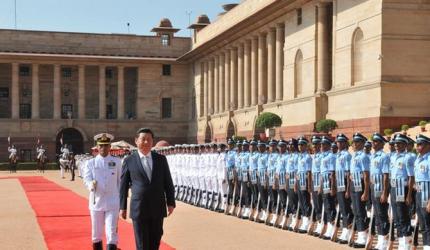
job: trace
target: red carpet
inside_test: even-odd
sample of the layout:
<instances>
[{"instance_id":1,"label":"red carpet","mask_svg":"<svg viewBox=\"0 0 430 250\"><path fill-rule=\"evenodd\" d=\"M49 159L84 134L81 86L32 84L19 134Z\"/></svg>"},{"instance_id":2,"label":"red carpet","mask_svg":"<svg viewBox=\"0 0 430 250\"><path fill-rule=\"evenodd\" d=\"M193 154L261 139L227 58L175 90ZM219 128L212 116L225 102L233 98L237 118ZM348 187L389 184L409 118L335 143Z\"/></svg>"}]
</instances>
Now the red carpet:
<instances>
[{"instance_id":1,"label":"red carpet","mask_svg":"<svg viewBox=\"0 0 430 250\"><path fill-rule=\"evenodd\" d=\"M88 207L88 200L67 189L64 188L55 183L48 180L43 177L18 177L21 183L29 201L35 213L46 243L49 249L74 250L79 249L81 250L92 249L91 240L91 225ZM133 230L132 225L119 219L118 231L119 237L119 247L123 250L130 250L135 249ZM165 250L175 249L162 242L160 249Z\"/></svg>"}]
</instances>

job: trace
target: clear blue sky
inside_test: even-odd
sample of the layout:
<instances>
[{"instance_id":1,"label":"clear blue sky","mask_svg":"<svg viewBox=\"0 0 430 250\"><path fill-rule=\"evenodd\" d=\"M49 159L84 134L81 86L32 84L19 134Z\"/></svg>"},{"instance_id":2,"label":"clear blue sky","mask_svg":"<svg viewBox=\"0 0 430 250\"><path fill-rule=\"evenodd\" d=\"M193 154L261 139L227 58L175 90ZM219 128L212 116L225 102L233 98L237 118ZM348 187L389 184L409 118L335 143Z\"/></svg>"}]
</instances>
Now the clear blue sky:
<instances>
[{"instance_id":1,"label":"clear blue sky","mask_svg":"<svg viewBox=\"0 0 430 250\"><path fill-rule=\"evenodd\" d=\"M179 36L189 36L188 26L189 20L187 13L191 11L191 22L193 23L198 15L203 13L208 15L211 20L215 19L218 13L222 11L221 4L238 2L238 0L227 1L225 0L16 0L17 4L17 29L82 32L101 33L127 33L127 22L130 22L130 33L144 35L150 34L151 28L157 26L159 21L162 17L166 17L170 19L174 27L180 28ZM0 0L0 28L7 29L13 29L15 24L15 10L14 6L15 0Z\"/></svg>"}]
</instances>

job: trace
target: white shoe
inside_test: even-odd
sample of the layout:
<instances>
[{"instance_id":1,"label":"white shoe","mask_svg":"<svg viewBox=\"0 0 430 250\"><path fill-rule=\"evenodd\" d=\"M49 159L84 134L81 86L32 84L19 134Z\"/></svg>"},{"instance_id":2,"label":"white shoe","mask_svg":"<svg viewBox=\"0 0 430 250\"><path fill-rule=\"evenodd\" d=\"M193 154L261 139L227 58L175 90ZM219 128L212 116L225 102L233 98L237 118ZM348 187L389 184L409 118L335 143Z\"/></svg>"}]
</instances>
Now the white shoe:
<instances>
[{"instance_id":1,"label":"white shoe","mask_svg":"<svg viewBox=\"0 0 430 250\"><path fill-rule=\"evenodd\" d=\"M273 215L271 220L270 223L270 224L274 225L276 223L277 217L276 215Z\"/></svg>"},{"instance_id":2,"label":"white shoe","mask_svg":"<svg viewBox=\"0 0 430 250\"><path fill-rule=\"evenodd\" d=\"M307 217L302 217L302 223L299 229L299 232L307 231L309 224L309 218Z\"/></svg>"},{"instance_id":3,"label":"white shoe","mask_svg":"<svg viewBox=\"0 0 430 250\"><path fill-rule=\"evenodd\" d=\"M430 246L426 245L424 247L423 245L423 250L430 250Z\"/></svg>"},{"instance_id":4,"label":"white shoe","mask_svg":"<svg viewBox=\"0 0 430 250\"><path fill-rule=\"evenodd\" d=\"M268 215L266 211L263 211L263 221L266 221Z\"/></svg>"},{"instance_id":5,"label":"white shoe","mask_svg":"<svg viewBox=\"0 0 430 250\"><path fill-rule=\"evenodd\" d=\"M294 216L291 221L290 226L289 224L289 228L293 228L293 230L297 222L297 218Z\"/></svg>"},{"instance_id":6,"label":"white shoe","mask_svg":"<svg viewBox=\"0 0 430 250\"><path fill-rule=\"evenodd\" d=\"M365 245L366 243L367 237L367 233L364 231L360 231L362 232L358 232L358 234L357 239L355 243L359 245Z\"/></svg>"},{"instance_id":7,"label":"white shoe","mask_svg":"<svg viewBox=\"0 0 430 250\"><path fill-rule=\"evenodd\" d=\"M388 244L387 237L382 235L378 235L378 242L376 246L375 247L376 249L381 250L386 250L388 246Z\"/></svg>"},{"instance_id":8,"label":"white shoe","mask_svg":"<svg viewBox=\"0 0 430 250\"><path fill-rule=\"evenodd\" d=\"M344 228L343 227L342 232L339 238L340 241L347 241L348 239L348 230L349 232L348 228Z\"/></svg>"},{"instance_id":9,"label":"white shoe","mask_svg":"<svg viewBox=\"0 0 430 250\"><path fill-rule=\"evenodd\" d=\"M408 250L412 249L411 248L412 237L411 239L411 237L403 237L404 247L403 249Z\"/></svg>"},{"instance_id":10,"label":"white shoe","mask_svg":"<svg viewBox=\"0 0 430 250\"><path fill-rule=\"evenodd\" d=\"M316 228L314 232L315 233L319 235L321 234L323 227L323 223L318 223Z\"/></svg>"},{"instance_id":11,"label":"white shoe","mask_svg":"<svg viewBox=\"0 0 430 250\"><path fill-rule=\"evenodd\" d=\"M331 238L333 229L334 229L333 225L331 223L327 223L327 228L325 234L322 236L325 238Z\"/></svg>"}]
</instances>

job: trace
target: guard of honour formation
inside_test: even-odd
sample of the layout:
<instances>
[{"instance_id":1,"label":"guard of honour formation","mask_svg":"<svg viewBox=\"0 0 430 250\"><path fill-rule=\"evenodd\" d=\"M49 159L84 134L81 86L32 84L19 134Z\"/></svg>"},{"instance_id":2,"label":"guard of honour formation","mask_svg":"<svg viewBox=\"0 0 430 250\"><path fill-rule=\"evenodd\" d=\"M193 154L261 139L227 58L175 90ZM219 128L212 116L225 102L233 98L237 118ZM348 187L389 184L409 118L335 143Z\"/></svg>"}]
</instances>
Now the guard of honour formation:
<instances>
[{"instance_id":1,"label":"guard of honour formation","mask_svg":"<svg viewBox=\"0 0 430 250\"><path fill-rule=\"evenodd\" d=\"M353 134L351 149L348 137L339 133L335 138L314 136L309 139L303 136L296 139L264 142L252 140L237 141L229 140L226 145L211 143L207 144L179 145L156 149L160 153L166 155L175 185L175 195L176 199L193 205L286 230L311 235L356 248L377 249L393 249L396 242L399 249L416 249L421 243L424 249L430 249L430 138L418 134L416 141L402 134L397 134L389 141L377 132L373 134L370 141L360 133ZM64 177L64 169L71 168L73 177L74 169L85 172L86 162L93 157L86 155L71 156L68 147L63 147L60 160L61 176ZM14 147L9 147L11 164L17 151ZM38 148L38 160L43 159L44 148ZM389 144L389 152L384 152L385 143Z\"/></svg>"}]
</instances>

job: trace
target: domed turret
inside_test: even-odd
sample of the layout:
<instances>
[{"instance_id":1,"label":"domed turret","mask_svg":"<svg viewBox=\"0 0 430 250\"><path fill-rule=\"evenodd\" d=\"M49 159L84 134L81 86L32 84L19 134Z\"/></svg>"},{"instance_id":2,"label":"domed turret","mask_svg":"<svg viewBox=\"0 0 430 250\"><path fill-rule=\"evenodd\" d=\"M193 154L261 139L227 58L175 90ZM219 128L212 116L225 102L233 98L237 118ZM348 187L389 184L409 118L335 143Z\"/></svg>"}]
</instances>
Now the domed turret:
<instances>
[{"instance_id":1,"label":"domed turret","mask_svg":"<svg viewBox=\"0 0 430 250\"><path fill-rule=\"evenodd\" d=\"M198 31L202 29L211 23L207 15L203 14L199 16L198 15L196 22L188 27L189 29L193 29Z\"/></svg>"},{"instance_id":2,"label":"domed turret","mask_svg":"<svg viewBox=\"0 0 430 250\"><path fill-rule=\"evenodd\" d=\"M160 20L158 27L154 27L151 31L152 32L156 32L158 36L160 36L166 34L173 34L180 30L181 29L173 28L171 21L167 18L164 18Z\"/></svg>"}]
</instances>

